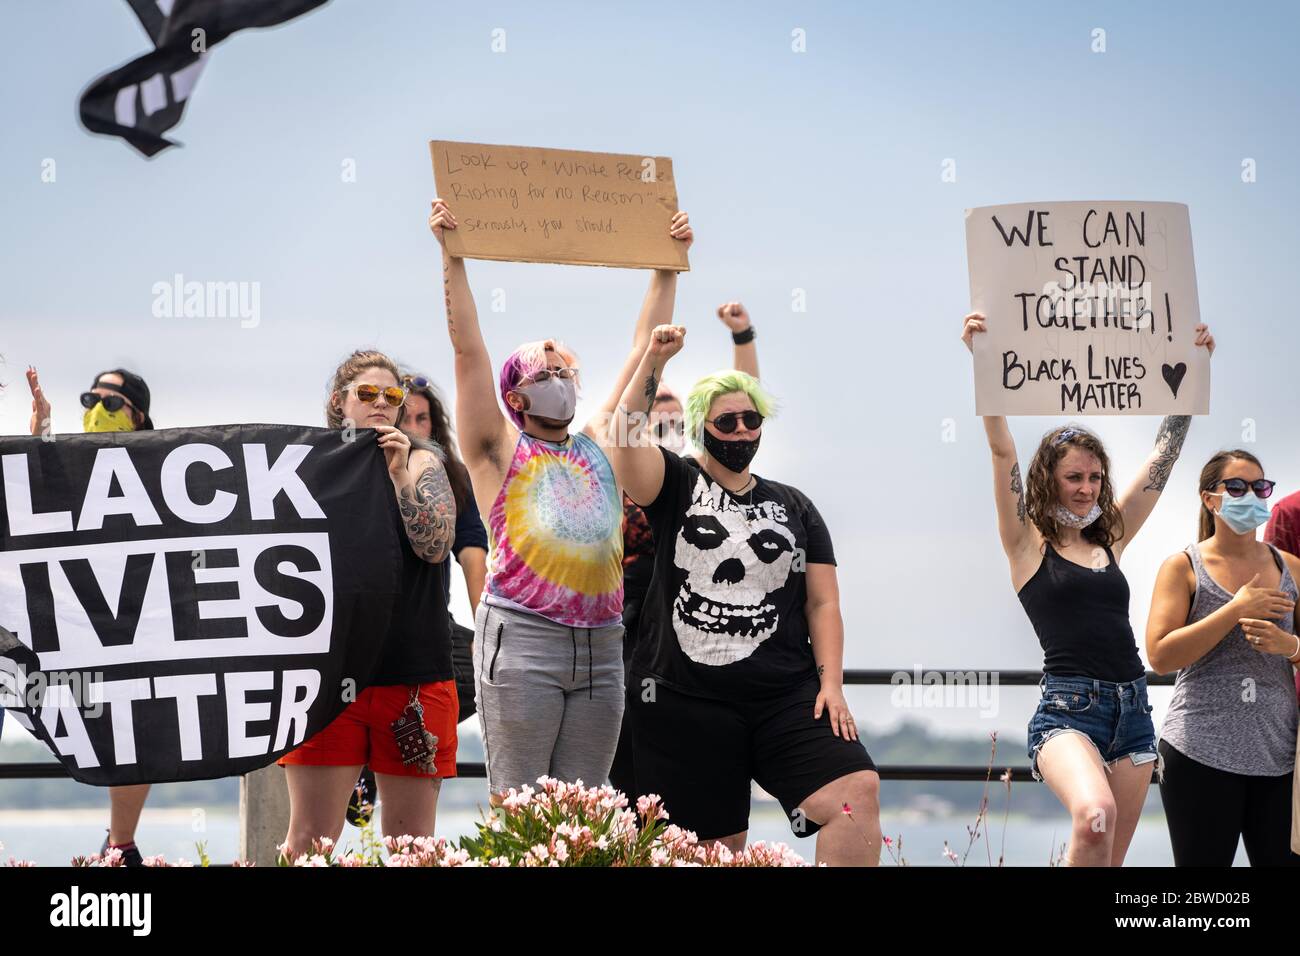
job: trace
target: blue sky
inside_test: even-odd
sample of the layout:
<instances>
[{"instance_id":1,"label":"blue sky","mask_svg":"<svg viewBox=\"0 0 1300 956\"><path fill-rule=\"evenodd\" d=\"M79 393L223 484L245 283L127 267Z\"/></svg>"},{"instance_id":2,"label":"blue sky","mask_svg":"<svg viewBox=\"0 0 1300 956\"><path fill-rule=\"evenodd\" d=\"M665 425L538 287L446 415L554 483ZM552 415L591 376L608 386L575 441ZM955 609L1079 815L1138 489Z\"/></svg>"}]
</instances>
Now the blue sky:
<instances>
[{"instance_id":1,"label":"blue sky","mask_svg":"<svg viewBox=\"0 0 1300 956\"><path fill-rule=\"evenodd\" d=\"M1244 420L1255 422L1254 450L1283 492L1300 489L1295 324L1283 293L1297 261L1297 68L1292 45L1300 15L1290 4L1052 4L680 3L593 5L339 0L280 29L239 34L216 48L174 136L185 144L148 162L117 141L87 134L75 120L78 94L95 77L146 51L149 43L125 4L102 0L10 1L0 65L0 194L8 240L0 260L1 431L24 432L29 411L21 369L37 364L53 402L55 430L80 430L76 396L99 370L125 363L149 379L158 426L237 421L320 422L327 377L350 349L377 345L452 389L435 244L424 223L434 188L426 141L435 138L672 156L681 202L698 230L690 274L681 277L677 316L693 333L667 378L680 387L729 361L730 344L712 308L740 298L753 315L765 381L783 402L754 470L804 489L829 521L840 563L849 667L1037 667L1042 653L1013 593L995 533L987 449L974 409L969 357L957 338L968 303L963 208L1042 200L1133 199L1185 202L1190 207L1202 315L1218 336L1210 415L1197 419L1163 502L1124 559L1140 641L1157 564L1194 534L1196 471L1215 449L1242 444ZM470 262L490 351L498 360L523 340L559 336L580 352L591 400L603 394L626 348L648 274L631 270ZM152 286L180 273L188 280L259 282L261 320L154 318ZM1121 481L1138 469L1158 428L1156 418L1095 419ZM990 726L1022 731L1031 696L1011 692ZM1012 420L1024 461L1052 418ZM881 694L860 693L862 717L879 724L898 719ZM926 713L939 726L974 728L970 712ZM493 314L485 305L493 289L504 289L506 311ZM1245 158L1256 160L1258 181L1241 182ZM506 52L492 53L492 30L505 29ZM1106 30L1106 52L1091 52L1095 28ZM794 29L806 31L806 53L790 49ZM946 159L956 161L956 182L940 181ZM796 289L805 291L807 312L791 311ZM44 161L54 160L55 182L41 181Z\"/></svg>"}]
</instances>

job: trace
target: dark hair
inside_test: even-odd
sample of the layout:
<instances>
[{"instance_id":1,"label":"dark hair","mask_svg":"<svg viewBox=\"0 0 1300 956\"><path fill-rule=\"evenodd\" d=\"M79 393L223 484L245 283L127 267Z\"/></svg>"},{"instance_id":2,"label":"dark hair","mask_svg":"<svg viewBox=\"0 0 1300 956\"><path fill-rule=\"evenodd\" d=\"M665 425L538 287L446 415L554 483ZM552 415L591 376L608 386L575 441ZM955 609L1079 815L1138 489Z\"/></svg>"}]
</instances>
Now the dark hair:
<instances>
[{"instance_id":1,"label":"dark hair","mask_svg":"<svg viewBox=\"0 0 1300 956\"><path fill-rule=\"evenodd\" d=\"M99 373L92 382L91 389L99 387L111 389L126 398L131 404L133 411L133 421L137 430L152 430L154 426L150 416L151 398L150 391L144 379L136 373L123 368L113 368ZM116 385L102 381L103 375L116 375L122 379L122 385Z\"/></svg>"},{"instance_id":2,"label":"dark hair","mask_svg":"<svg viewBox=\"0 0 1300 956\"><path fill-rule=\"evenodd\" d=\"M1099 438L1079 426L1067 425L1048 432L1043 438L1032 460L1025 482L1027 515L1044 537L1053 542L1060 542L1060 526L1051 512L1058 499L1054 469L1070 448L1077 448L1095 455L1102 465L1102 485L1098 500L1102 515L1080 532L1084 540L1106 547L1123 537L1123 519L1114 498L1108 457Z\"/></svg>"},{"instance_id":3,"label":"dark hair","mask_svg":"<svg viewBox=\"0 0 1300 956\"><path fill-rule=\"evenodd\" d=\"M425 398L429 402L432 440L445 452L445 466L458 511L466 507L470 493L468 470L460 458L449 414L439 394L431 383L423 387L417 387L409 380L414 376L403 374L398 378L408 387L408 396L415 395Z\"/></svg>"},{"instance_id":4,"label":"dark hair","mask_svg":"<svg viewBox=\"0 0 1300 956\"><path fill-rule=\"evenodd\" d=\"M1253 464L1263 471L1263 466L1259 459L1250 452L1240 449L1219 451L1206 463L1201 472L1199 486L1201 492L1212 491L1221 479L1229 463L1235 460L1243 460ZM1203 497L1200 502L1198 526L1198 541L1203 541L1215 534L1214 514L1206 507Z\"/></svg>"}]
</instances>

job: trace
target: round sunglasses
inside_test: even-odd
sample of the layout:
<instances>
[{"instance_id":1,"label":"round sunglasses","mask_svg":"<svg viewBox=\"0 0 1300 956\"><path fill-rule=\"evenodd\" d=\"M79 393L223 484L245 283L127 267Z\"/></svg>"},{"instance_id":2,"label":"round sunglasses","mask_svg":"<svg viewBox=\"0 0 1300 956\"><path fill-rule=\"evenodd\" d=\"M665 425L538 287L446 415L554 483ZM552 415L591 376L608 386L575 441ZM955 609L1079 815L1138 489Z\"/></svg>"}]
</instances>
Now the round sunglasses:
<instances>
[{"instance_id":1,"label":"round sunglasses","mask_svg":"<svg viewBox=\"0 0 1300 956\"><path fill-rule=\"evenodd\" d=\"M360 383L351 383L344 387L343 391L354 390L358 400L366 404L375 403L382 394L385 400L384 404L391 407L398 407L404 403L407 393L405 389L397 386L391 386L382 389L376 385Z\"/></svg>"},{"instance_id":2,"label":"round sunglasses","mask_svg":"<svg viewBox=\"0 0 1300 956\"><path fill-rule=\"evenodd\" d=\"M1253 490L1258 498L1265 499L1271 496L1276 482L1265 479L1259 479L1249 482L1239 478L1220 479L1215 485L1222 484L1229 495L1235 498L1241 498L1248 490Z\"/></svg>"},{"instance_id":3,"label":"round sunglasses","mask_svg":"<svg viewBox=\"0 0 1300 956\"><path fill-rule=\"evenodd\" d=\"M742 412L733 412L722 414L711 420L705 420L714 426L720 433L727 434L735 433L739 426L739 421L743 420L744 427L748 430L758 430L765 419L759 412L752 410L747 410Z\"/></svg>"},{"instance_id":4,"label":"round sunglasses","mask_svg":"<svg viewBox=\"0 0 1300 956\"><path fill-rule=\"evenodd\" d=\"M565 368L547 369L543 369L526 379L522 384L528 384L544 382L548 380L552 377L559 379L576 379L579 371L578 367L563 367Z\"/></svg>"},{"instance_id":5,"label":"round sunglasses","mask_svg":"<svg viewBox=\"0 0 1300 956\"><path fill-rule=\"evenodd\" d=\"M90 391L81 393L80 403L87 410L92 409L98 404L102 403L107 412L115 412L123 408L128 403L123 396L117 394L101 395Z\"/></svg>"}]
</instances>

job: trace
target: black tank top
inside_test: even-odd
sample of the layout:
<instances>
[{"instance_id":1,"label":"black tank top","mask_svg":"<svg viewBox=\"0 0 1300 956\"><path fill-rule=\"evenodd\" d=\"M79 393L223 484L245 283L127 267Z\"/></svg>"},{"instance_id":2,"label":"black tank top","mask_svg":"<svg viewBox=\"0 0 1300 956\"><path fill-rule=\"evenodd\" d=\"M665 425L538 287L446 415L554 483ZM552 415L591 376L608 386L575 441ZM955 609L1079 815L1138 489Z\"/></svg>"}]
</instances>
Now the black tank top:
<instances>
[{"instance_id":1,"label":"black tank top","mask_svg":"<svg viewBox=\"0 0 1300 956\"><path fill-rule=\"evenodd\" d=\"M453 679L451 652L450 616L447 607L445 578L448 562L433 564L418 557L410 545L405 528L398 515L397 521L402 562L401 591L395 599L392 617L379 666L372 681L374 686L413 685Z\"/></svg>"},{"instance_id":2,"label":"black tank top","mask_svg":"<svg viewBox=\"0 0 1300 956\"><path fill-rule=\"evenodd\" d=\"M1036 573L1017 593L1045 652L1044 672L1056 676L1082 676L1113 682L1129 682L1144 675L1129 618L1130 588L1109 547L1104 548L1109 562L1105 569L1097 570L1077 564L1059 555L1048 541L1045 547L1043 561Z\"/></svg>"}]
</instances>

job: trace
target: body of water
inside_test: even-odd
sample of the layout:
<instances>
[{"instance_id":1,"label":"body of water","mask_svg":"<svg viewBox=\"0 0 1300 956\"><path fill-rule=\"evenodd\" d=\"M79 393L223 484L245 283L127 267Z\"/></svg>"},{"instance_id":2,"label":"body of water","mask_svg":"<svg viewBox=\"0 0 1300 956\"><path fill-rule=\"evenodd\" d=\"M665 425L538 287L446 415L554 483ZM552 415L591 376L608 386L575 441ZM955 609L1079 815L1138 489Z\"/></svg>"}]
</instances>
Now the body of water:
<instances>
[{"instance_id":1,"label":"body of water","mask_svg":"<svg viewBox=\"0 0 1300 956\"><path fill-rule=\"evenodd\" d=\"M67 865L73 856L98 852L107 824L107 809L0 811L0 859L7 861L10 856L44 865ZM162 854L170 861L199 859L195 844L203 840L213 863L228 863L238 855L239 827L237 808L227 807L195 811L182 808L145 808L137 836L138 845L145 855ZM974 817L918 818L913 814L884 814L881 822L887 836L901 843L902 856L912 866L952 866L943 858L944 840L961 856L968 846L967 827ZM1068 818L1057 821L1012 817L1005 830L1005 862L1012 866L1045 866L1057 853L1068 832ZM750 841L786 842L811 863L815 850L815 837L794 839L780 807L757 804L751 816ZM1128 865L1172 866L1172 855L1163 818L1143 817L1126 860ZM474 832L478 811L464 806L446 806L439 811L437 834L453 840ZM968 855L967 866L989 866L990 853L995 864L1004 844L1001 818L991 821L991 845L981 835ZM357 847L359 831L348 825L341 842ZM1246 865L1244 850L1239 849L1236 865ZM887 852L881 863L893 864Z\"/></svg>"}]
</instances>

